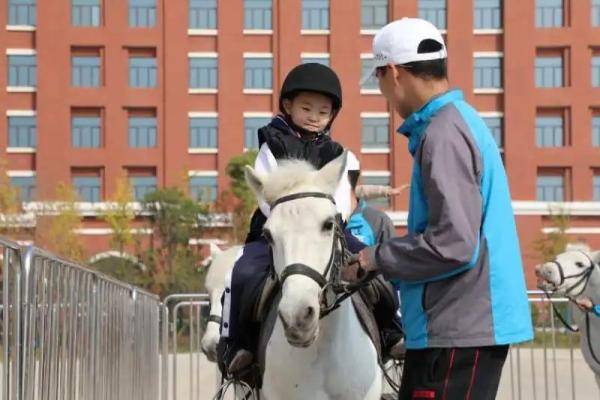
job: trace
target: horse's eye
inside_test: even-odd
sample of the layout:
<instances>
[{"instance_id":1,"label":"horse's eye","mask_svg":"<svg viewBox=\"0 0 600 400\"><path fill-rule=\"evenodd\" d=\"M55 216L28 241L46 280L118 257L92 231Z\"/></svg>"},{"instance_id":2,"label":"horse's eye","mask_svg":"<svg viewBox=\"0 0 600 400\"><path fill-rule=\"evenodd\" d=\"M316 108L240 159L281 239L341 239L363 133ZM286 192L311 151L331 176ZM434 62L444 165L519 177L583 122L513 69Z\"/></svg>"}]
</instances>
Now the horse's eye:
<instances>
[{"instance_id":1,"label":"horse's eye","mask_svg":"<svg viewBox=\"0 0 600 400\"><path fill-rule=\"evenodd\" d=\"M580 268L583 268L584 266L585 265L581 262L579 261L575 263L576 266Z\"/></svg>"},{"instance_id":2,"label":"horse's eye","mask_svg":"<svg viewBox=\"0 0 600 400\"><path fill-rule=\"evenodd\" d=\"M334 221L330 219L328 220L326 220L323 224L322 230L325 232L328 232L333 230L334 226Z\"/></svg>"},{"instance_id":3,"label":"horse's eye","mask_svg":"<svg viewBox=\"0 0 600 400\"><path fill-rule=\"evenodd\" d=\"M271 233L268 229L264 229L263 231L263 235L264 237L270 245L272 245L274 241Z\"/></svg>"}]
</instances>

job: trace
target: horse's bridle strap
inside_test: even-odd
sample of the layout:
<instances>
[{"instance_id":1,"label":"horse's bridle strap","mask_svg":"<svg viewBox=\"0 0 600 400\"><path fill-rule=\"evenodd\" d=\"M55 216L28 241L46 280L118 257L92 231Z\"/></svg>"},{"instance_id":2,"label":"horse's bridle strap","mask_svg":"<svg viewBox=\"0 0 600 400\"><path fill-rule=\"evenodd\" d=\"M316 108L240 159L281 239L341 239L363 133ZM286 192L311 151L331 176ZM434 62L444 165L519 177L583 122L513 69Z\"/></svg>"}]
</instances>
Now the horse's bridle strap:
<instances>
[{"instance_id":1,"label":"horse's bridle strap","mask_svg":"<svg viewBox=\"0 0 600 400\"><path fill-rule=\"evenodd\" d=\"M317 192L303 192L301 193L297 193L282 197L273 202L270 206L271 210L278 205L282 203L298 199L305 198L323 198L328 200L335 204L335 199L330 195L325 193Z\"/></svg>"},{"instance_id":2,"label":"horse's bridle strap","mask_svg":"<svg viewBox=\"0 0 600 400\"><path fill-rule=\"evenodd\" d=\"M282 286L287 278L293 275L302 275L307 277L318 283L320 287L324 287L327 283L327 279L322 275L318 272L311 268L303 264L299 263L295 263L287 266L281 274L280 281Z\"/></svg>"}]
</instances>

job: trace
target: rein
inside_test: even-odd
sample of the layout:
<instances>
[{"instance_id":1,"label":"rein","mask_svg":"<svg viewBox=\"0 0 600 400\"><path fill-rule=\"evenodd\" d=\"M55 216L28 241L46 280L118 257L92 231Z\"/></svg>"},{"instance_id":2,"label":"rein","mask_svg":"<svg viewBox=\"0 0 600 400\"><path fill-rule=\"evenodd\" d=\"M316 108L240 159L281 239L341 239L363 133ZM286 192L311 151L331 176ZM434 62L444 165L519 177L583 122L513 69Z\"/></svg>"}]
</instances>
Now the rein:
<instances>
[{"instance_id":1,"label":"rein","mask_svg":"<svg viewBox=\"0 0 600 400\"><path fill-rule=\"evenodd\" d=\"M550 302L554 312L566 329L574 333L580 332L579 327L575 327L567 322L565 317L559 312L555 305L551 301L551 295L564 283L566 279L575 278L580 278L565 290L566 298L571 302L577 305L577 304L574 298L582 294L586 289L592 274L597 266L587 253L582 252L590 262L590 264L585 270L580 273L565 276L563 267L557 259L550 261L557 266L560 276L560 282L557 284L552 292L543 291ZM590 353L595 362L600 364L600 358L595 353L591 343L591 336L589 320L589 312L585 312L586 332L587 340ZM583 288L576 294L571 294L572 291L583 283Z\"/></svg>"},{"instance_id":2,"label":"rein","mask_svg":"<svg viewBox=\"0 0 600 400\"><path fill-rule=\"evenodd\" d=\"M376 275L372 274L367 274L359 281L355 283L342 283L341 278L341 269L350 260L352 255L347 249L347 245L343 230L341 216L338 214L334 223L332 247L329 260L323 275L307 265L300 263L289 264L285 267L279 278L280 287L282 286L286 279L294 275L301 275L309 278L316 282L321 288L320 304L321 302L320 319L322 319L334 310L339 307L341 303L365 285ZM287 202L305 198L321 198L326 199L335 205L335 201L332 196L324 193L316 192L302 192L282 197L271 204L271 210L280 204Z\"/></svg>"}]
</instances>

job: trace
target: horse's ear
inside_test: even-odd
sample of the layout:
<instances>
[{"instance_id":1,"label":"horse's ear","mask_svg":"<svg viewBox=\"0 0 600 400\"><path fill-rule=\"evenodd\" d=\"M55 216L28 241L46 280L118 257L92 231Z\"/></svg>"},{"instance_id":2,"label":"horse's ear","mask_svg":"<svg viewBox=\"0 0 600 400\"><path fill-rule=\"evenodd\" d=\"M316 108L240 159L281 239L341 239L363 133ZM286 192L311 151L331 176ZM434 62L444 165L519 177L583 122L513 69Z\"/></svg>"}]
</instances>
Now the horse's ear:
<instances>
[{"instance_id":1,"label":"horse's ear","mask_svg":"<svg viewBox=\"0 0 600 400\"><path fill-rule=\"evenodd\" d=\"M254 193L257 198L263 198L264 185L263 182L262 177L258 174L256 172L251 166L246 165L244 170L244 174L245 178L247 184Z\"/></svg>"},{"instance_id":2,"label":"horse's ear","mask_svg":"<svg viewBox=\"0 0 600 400\"><path fill-rule=\"evenodd\" d=\"M327 164L318 171L316 172L317 176L316 183L324 190L332 194L334 193L346 169L347 151L344 151L341 155Z\"/></svg>"}]
</instances>

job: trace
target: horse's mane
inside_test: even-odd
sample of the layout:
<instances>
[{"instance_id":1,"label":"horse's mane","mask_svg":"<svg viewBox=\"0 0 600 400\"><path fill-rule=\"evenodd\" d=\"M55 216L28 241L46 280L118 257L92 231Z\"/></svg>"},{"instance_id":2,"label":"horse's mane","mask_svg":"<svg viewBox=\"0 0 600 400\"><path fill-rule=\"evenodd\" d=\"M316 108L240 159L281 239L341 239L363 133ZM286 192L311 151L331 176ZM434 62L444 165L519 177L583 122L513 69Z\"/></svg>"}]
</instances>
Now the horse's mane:
<instances>
[{"instance_id":1,"label":"horse's mane","mask_svg":"<svg viewBox=\"0 0 600 400\"><path fill-rule=\"evenodd\" d=\"M315 174L316 170L310 163L304 160L292 159L281 161L277 168L266 176L263 182L263 194L266 200L269 204L284 195L291 193L307 186L319 187Z\"/></svg>"}]
</instances>

